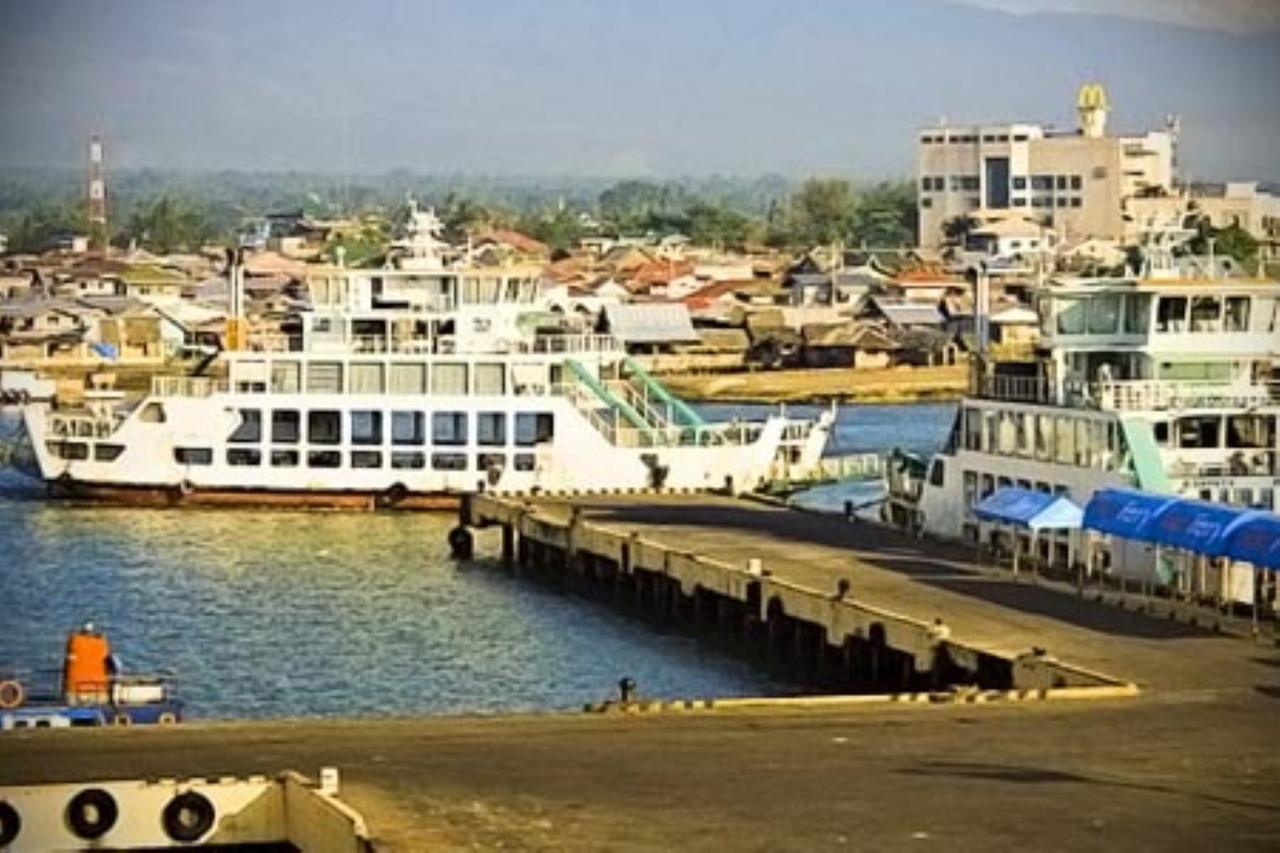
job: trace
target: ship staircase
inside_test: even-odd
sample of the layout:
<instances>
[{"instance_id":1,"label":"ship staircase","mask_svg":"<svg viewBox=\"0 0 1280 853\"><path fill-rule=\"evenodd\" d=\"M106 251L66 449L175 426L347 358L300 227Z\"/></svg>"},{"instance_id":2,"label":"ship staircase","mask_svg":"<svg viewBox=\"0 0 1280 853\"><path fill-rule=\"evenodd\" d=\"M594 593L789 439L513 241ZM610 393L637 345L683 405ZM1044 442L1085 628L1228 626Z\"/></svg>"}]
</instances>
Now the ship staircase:
<instances>
[{"instance_id":1,"label":"ship staircase","mask_svg":"<svg viewBox=\"0 0 1280 853\"><path fill-rule=\"evenodd\" d=\"M698 412L674 395L632 359L623 359L617 378L602 378L593 374L576 360L566 360L565 394L606 438L616 445L651 447L719 443L727 438L723 430L713 430Z\"/></svg>"}]
</instances>

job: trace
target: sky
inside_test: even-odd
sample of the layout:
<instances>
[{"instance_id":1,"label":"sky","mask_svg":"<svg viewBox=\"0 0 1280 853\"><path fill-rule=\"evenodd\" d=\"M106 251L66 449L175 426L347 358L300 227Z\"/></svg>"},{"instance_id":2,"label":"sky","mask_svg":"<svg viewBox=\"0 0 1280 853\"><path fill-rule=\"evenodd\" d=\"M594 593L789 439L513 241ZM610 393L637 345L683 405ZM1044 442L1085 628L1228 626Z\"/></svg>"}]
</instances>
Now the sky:
<instances>
[{"instance_id":1,"label":"sky","mask_svg":"<svg viewBox=\"0 0 1280 853\"><path fill-rule=\"evenodd\" d=\"M525 0L198 1L194 0L0 0L0 166L80 166L88 132L102 131L112 167L377 172L403 168L418 172L529 175L660 176L699 174L844 174L866 179L906 176L914 170L916 129L944 117L954 122L1028 120L1074 127L1074 93L1081 82L1102 81L1112 97L1112 127L1124 131L1160 128L1170 112L1182 116L1184 172L1192 178L1280 180L1280 0Z\"/></svg>"}]
</instances>

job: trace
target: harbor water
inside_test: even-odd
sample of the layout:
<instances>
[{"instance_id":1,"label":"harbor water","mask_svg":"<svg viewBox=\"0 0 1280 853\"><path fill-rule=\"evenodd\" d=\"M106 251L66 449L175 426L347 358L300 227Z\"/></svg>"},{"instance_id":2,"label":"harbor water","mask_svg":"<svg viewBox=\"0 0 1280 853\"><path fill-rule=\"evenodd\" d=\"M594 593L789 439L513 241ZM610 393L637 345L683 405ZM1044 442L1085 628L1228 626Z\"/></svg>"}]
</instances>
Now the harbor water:
<instances>
[{"instance_id":1,"label":"harbor water","mask_svg":"<svg viewBox=\"0 0 1280 853\"><path fill-rule=\"evenodd\" d=\"M480 564L459 564L449 558L445 538L454 520L447 515L132 509L46 503L39 488L4 470L0 482L0 669L56 669L67 630L88 619L104 626L129 671L173 670L192 718L453 713L573 708L612 695L620 676L634 678L645 696L662 697L757 695L787 690L750 665L687 636L663 633L595 603L530 584ZM839 413L836 450L885 450L898 445L926 452L940 442L951 419L952 406L848 406ZM707 406L703 410L713 418L754 417L764 408ZM832 486L812 501L837 507L860 487Z\"/></svg>"}]
</instances>

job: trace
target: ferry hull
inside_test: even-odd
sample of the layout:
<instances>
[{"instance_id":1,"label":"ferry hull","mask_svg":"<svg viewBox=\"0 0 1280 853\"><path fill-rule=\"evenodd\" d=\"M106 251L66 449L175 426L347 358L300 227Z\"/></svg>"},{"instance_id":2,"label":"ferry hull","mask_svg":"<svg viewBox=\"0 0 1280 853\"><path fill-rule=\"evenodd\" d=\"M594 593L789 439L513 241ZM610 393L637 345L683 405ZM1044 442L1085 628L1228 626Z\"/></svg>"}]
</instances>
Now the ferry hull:
<instances>
[{"instance_id":1,"label":"ferry hull","mask_svg":"<svg viewBox=\"0 0 1280 853\"><path fill-rule=\"evenodd\" d=\"M53 498L67 501L145 507L228 507L294 509L315 509L369 511L378 510L430 511L454 511L460 506L461 496L453 493L399 493L356 491L275 490L244 488L171 487L96 483L60 478L47 482L48 495Z\"/></svg>"}]
</instances>

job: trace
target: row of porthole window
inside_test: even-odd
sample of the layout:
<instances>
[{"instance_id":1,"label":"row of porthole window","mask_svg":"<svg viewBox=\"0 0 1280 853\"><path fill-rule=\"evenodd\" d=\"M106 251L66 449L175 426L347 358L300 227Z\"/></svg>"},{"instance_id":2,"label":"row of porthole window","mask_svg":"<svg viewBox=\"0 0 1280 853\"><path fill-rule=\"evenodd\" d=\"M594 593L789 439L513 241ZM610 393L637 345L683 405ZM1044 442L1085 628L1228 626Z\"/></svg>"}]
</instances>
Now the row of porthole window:
<instances>
[{"instance_id":1,"label":"row of porthole window","mask_svg":"<svg viewBox=\"0 0 1280 853\"><path fill-rule=\"evenodd\" d=\"M231 448L226 451L226 464L235 467L258 467L267 459L272 467L289 468L300 466L305 458L306 467L328 469L343 468L344 457L350 469L381 469L387 461L392 469L405 470L423 470L429 466L432 470L455 471L503 469L507 468L508 456L503 453L476 453L438 452L429 454L419 451L394 451L388 454L375 450L350 451L347 455L335 450L310 450L305 453L289 448L273 448L268 453L252 448ZM213 464L214 452L211 448L178 447L173 450L176 463L188 466L207 466ZM536 455L529 453L515 453L510 460L515 471L533 471L536 466Z\"/></svg>"},{"instance_id":2,"label":"row of porthole window","mask_svg":"<svg viewBox=\"0 0 1280 853\"><path fill-rule=\"evenodd\" d=\"M388 419L381 410L354 410L347 413L347 436L351 445L380 446L388 437L394 446L420 446L427 443L427 413L418 411L394 411L390 413L389 430L384 428ZM439 446L465 446L470 442L472 417L474 413L475 443L480 446L498 447L507 445L510 417L506 412L430 412L431 444ZM514 444L519 447L531 447L550 441L554 436L554 416L550 413L521 412L514 415ZM336 410L312 410L305 413L307 443L314 445L337 445L343 442L343 412ZM301 442L303 435L303 413L296 410L273 410L270 414L270 438L273 443L294 444ZM259 444L264 438L262 412L258 409L240 409L240 422L226 440L233 444Z\"/></svg>"}]
</instances>

